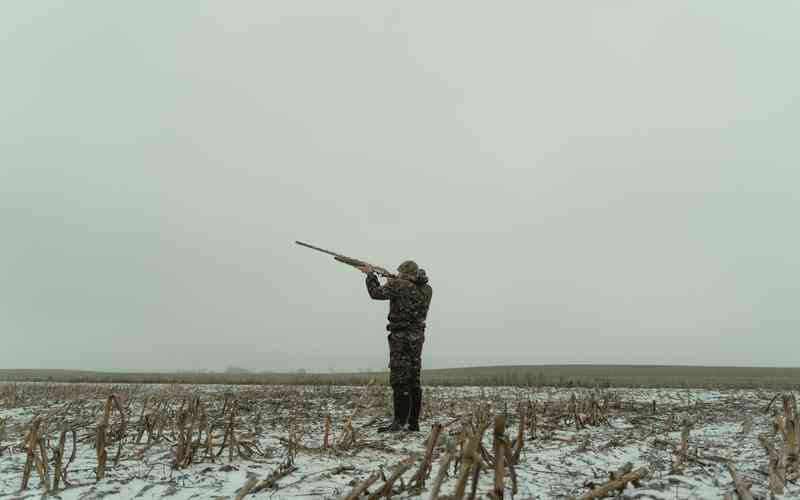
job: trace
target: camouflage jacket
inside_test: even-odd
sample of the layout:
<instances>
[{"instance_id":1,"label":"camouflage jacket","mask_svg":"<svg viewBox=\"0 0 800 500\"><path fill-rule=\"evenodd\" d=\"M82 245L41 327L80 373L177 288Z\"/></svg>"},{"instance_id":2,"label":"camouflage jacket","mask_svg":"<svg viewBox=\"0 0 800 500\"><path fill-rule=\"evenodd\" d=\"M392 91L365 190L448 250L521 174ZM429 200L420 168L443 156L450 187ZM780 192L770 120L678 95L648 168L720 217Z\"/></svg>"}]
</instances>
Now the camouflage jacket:
<instances>
[{"instance_id":1,"label":"camouflage jacket","mask_svg":"<svg viewBox=\"0 0 800 500\"><path fill-rule=\"evenodd\" d=\"M413 281L401 278L391 279L385 284L381 286L377 277L374 273L369 273L366 278L366 287L371 298L377 300L386 300L390 301L387 330L394 331L424 329L427 315L432 295L432 289L427 283L427 278L417 281Z\"/></svg>"}]
</instances>

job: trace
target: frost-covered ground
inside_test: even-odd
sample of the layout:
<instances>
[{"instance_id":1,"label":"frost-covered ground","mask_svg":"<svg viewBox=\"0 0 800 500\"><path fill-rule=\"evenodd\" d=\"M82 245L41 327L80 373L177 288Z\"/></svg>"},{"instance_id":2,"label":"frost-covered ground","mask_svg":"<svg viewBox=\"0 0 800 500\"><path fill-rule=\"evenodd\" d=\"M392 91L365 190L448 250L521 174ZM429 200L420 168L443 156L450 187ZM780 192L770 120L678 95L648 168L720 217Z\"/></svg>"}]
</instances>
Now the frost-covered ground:
<instances>
[{"instance_id":1,"label":"frost-covered ground","mask_svg":"<svg viewBox=\"0 0 800 500\"><path fill-rule=\"evenodd\" d=\"M61 487L51 498L74 499L109 498L234 498L251 477L262 481L288 460L288 439L299 441L293 456L294 471L278 480L274 486L248 497L295 498L338 498L352 490L354 484L383 469L387 477L394 466L404 459L424 454L427 436L435 422L445 426L433 455L432 473L421 493L400 492L395 498L430 498L430 487L444 457L445 441L458 438L481 404L489 404L491 414L508 414L508 437L517 436L519 406L535 400L536 428L527 427L520 463L515 467L519 489L514 498L566 498L587 493L586 482L603 483L611 472L630 462L634 468L648 467L651 473L638 487L624 490L628 498L686 499L720 498L734 489L725 462L731 460L757 497L768 498L767 459L758 434L771 433L774 414L781 409L780 399L765 411L775 393L755 390L609 389L426 387L422 433L378 434L377 429L389 411L390 389L383 387L299 386L125 386L34 384L0 385L0 498L41 498L44 489L34 469L27 491L20 490L26 456L24 440L28 425L36 415L48 420L48 461L52 456L63 423L76 429L77 455L68 468L69 487ZM235 427L238 438L254 444L251 457L236 456L230 461L227 448L213 462L197 452L196 461L184 468L171 467L175 456L175 417L182 401L186 405L197 396L208 409L209 420L219 426L214 429L215 450L220 446L231 400L239 401ZM127 417L127 431L120 445L112 440L105 477L97 482L94 433L107 397L111 393L119 394ZM593 398L606 408L607 421L578 429L570 411L570 399L574 394L579 404ZM670 471L681 440L681 422L686 418L692 422L689 443L691 457L680 472ZM159 436L137 438L144 402L146 413L161 414L167 421ZM494 471L482 471L477 491L483 496L493 488ZM453 493L456 473L451 469L441 488L441 496ZM351 420L356 439L349 444L336 447ZM331 447L323 448L326 414L332 418ZM800 498L800 486L789 483L784 498ZM120 427L119 415L113 412L111 432ZM417 469L416 464L402 476L404 485ZM491 428L485 435L484 446L491 451ZM380 478L369 491L373 494L384 481ZM71 439L67 439L65 463L71 451ZM506 496L511 499L511 483L507 480Z\"/></svg>"}]
</instances>

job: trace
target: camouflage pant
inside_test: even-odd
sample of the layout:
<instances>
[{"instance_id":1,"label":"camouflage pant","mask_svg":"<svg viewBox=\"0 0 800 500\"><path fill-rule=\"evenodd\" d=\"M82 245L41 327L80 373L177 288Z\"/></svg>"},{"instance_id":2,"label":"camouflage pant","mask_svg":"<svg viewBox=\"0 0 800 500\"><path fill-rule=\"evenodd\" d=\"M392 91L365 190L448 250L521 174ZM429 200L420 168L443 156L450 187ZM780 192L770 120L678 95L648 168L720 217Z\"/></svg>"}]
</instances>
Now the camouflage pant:
<instances>
[{"instance_id":1,"label":"camouflage pant","mask_svg":"<svg viewBox=\"0 0 800 500\"><path fill-rule=\"evenodd\" d=\"M409 330L391 332L388 336L390 352L389 366L390 370L390 383L393 388L408 389L420 389L421 356L424 340L424 331Z\"/></svg>"}]
</instances>

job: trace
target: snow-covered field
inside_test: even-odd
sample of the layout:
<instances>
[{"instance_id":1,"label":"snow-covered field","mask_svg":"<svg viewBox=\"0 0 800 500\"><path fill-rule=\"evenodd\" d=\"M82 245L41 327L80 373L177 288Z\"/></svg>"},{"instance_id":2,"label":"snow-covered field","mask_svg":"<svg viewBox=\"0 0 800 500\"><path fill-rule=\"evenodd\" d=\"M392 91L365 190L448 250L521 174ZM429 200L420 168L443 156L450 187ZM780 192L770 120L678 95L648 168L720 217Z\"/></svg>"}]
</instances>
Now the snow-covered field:
<instances>
[{"instance_id":1,"label":"snow-covered field","mask_svg":"<svg viewBox=\"0 0 800 500\"><path fill-rule=\"evenodd\" d=\"M377 429L389 411L390 390L382 386L192 386L32 384L0 384L0 498L40 498L45 488L34 465L27 490L20 490L27 456L25 438L33 418L41 417L51 485L54 474L53 458L62 429L74 429L77 444L74 460L66 467L69 486L60 485L51 498L74 499L111 498L235 498L252 477L260 482L282 467L289 472L251 497L290 498L340 498L377 471L388 477L397 464L413 456L414 463L395 485L396 498L428 498L444 457L447 440L457 443L480 415L506 414L509 442L517 436L520 405L529 417L519 463L515 466L517 491L513 498L567 498L588 493L587 483L601 484L626 463L650 470L638 488L627 487L626 498L689 499L721 498L734 489L727 462L732 462L757 498L769 498L766 452L758 438L764 432L775 442L774 416L783 410L780 397L766 410L775 393L755 390L629 389L426 387L421 433L378 434ZM212 429L212 459L208 456L207 439L199 433L205 422L198 418L187 424L191 439L203 444L188 465L175 467L181 406L185 412L198 397ZM127 422L122 435L120 414L114 408L109 426L105 477L97 481L96 429L108 397L116 393ZM431 474L420 492L405 488L426 451L426 440L435 422L444 426L432 456ZM679 470L673 470L684 421L691 422L688 458ZM234 428L239 453L230 458L230 448L219 450L234 407ZM494 469L484 467L476 490L483 498L494 486ZM453 494L458 474L452 463L441 487L440 498ZM788 483L784 498L800 498L800 485ZM72 451L72 433L66 432L65 466ZM600 419L590 423L591 400L597 402ZM484 435L485 450L492 452L492 427ZM375 494L385 483L382 475L368 491ZM326 414L330 416L331 431L325 447ZM505 495L512 498L512 482L507 476ZM575 408L583 424L575 423ZM156 422L148 433L146 422Z\"/></svg>"}]
</instances>

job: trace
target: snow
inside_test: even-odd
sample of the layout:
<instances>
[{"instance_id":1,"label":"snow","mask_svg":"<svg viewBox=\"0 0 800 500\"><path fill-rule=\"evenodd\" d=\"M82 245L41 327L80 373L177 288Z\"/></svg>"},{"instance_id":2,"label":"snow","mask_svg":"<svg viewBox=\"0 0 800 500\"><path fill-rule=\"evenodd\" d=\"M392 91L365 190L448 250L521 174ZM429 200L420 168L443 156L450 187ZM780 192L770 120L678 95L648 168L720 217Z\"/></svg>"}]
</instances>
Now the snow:
<instances>
[{"instance_id":1,"label":"snow","mask_svg":"<svg viewBox=\"0 0 800 500\"><path fill-rule=\"evenodd\" d=\"M82 423L77 437L90 436L78 445L76 460L69 467L70 487L60 489L52 498L69 499L117 498L168 499L231 498L252 477L262 481L287 460L286 438L296 431L303 447L294 456L295 471L279 480L275 488L256 493L255 497L304 499L337 498L380 469L388 476L394 465L411 456L423 456L430 427L437 421L447 426L434 454L432 472L421 495L404 492L394 498L428 498L430 486L443 459L446 438L457 439L470 411L482 403L492 404L493 413L508 412L507 434L513 439L517 432L516 405L529 401L552 405L567 404L574 393L578 399L592 394L618 402L607 423L577 429L574 424L559 422L549 435L528 436L517 468L518 488L516 498L566 498L586 493L585 482L600 484L626 463L651 469L650 476L641 482L641 487L625 489L628 498L680 499L719 498L734 489L723 459L733 460L741 476L752 482L755 495L768 498L765 454L758 439L759 433L772 432L773 415L763 412L772 395L760 390L629 389L426 387L422 433L379 434L376 429L389 410L389 391L386 387L291 386L114 386L113 391L131 398L129 429L118 466L113 464L117 444L108 445L108 468L102 481L95 481L96 457L91 434L111 386L41 384L26 384L18 407L9 407L8 401L0 400L0 421L5 420L6 431L0 446L0 498L40 498L43 491L35 470L27 490L19 491L26 458L22 445L26 425L36 416L49 414L52 420ZM170 467L173 443L166 440L148 446L132 442L144 399L198 397L221 408L224 394L235 394L240 401L240 433L253 431L257 412L263 420L255 441L267 455L229 460L227 449L213 464L208 459L179 470ZM334 443L340 438L349 417L358 434L359 448L335 451L322 449L325 413L332 415ZM690 451L699 455L679 473L670 473L675 451L681 440L680 423L685 415L691 420ZM477 490L483 495L493 487L493 471L482 472ZM456 480L451 472L441 487L442 495L452 493ZM800 498L800 486L788 483L785 498ZM57 446L57 424L49 427L49 447ZM752 431L743 435L741 426L747 414L753 419ZM491 451L491 430L485 434L484 446ZM406 483L416 470L416 464L402 476ZM507 495L511 498L511 484L507 478ZM656 402L657 413L652 414L652 401ZM384 483L380 479L370 491ZM72 447L67 439L67 456Z\"/></svg>"}]
</instances>

